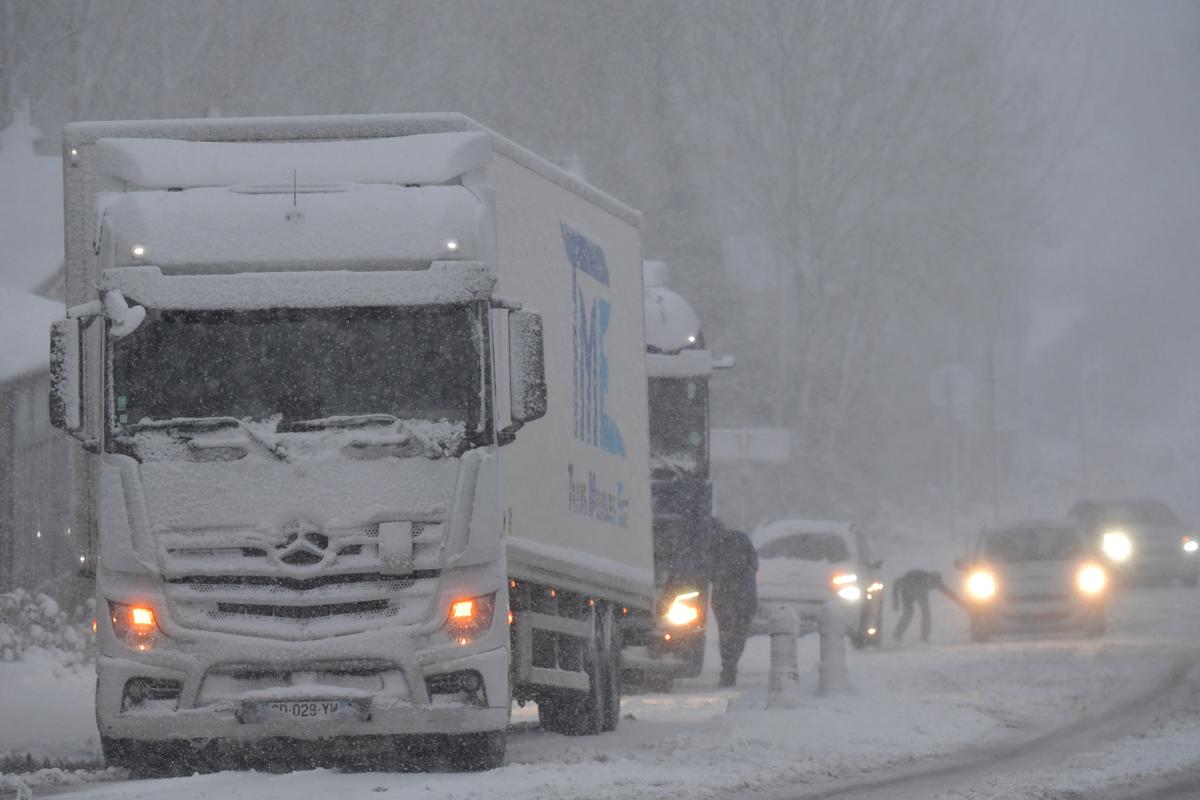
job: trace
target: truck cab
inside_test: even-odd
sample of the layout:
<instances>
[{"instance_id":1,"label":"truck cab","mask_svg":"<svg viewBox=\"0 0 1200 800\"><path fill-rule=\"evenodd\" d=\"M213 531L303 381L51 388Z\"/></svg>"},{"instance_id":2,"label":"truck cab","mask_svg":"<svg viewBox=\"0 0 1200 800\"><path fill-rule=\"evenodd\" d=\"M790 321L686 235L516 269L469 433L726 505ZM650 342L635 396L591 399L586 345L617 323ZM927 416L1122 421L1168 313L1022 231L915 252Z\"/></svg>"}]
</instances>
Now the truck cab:
<instances>
[{"instance_id":1,"label":"truck cab","mask_svg":"<svg viewBox=\"0 0 1200 800\"><path fill-rule=\"evenodd\" d=\"M733 366L732 356L716 356L706 348L700 320L690 304L668 286L669 270L664 262L647 261L644 266L647 369L649 393L651 486L652 493L655 578L658 601L657 614L634 633L646 649L627 652L627 664L644 652L643 669L630 678L665 689L675 677L695 677L702 669L707 618L712 528L712 488L709 469L710 414L709 405L709 380L714 370Z\"/></svg>"},{"instance_id":2,"label":"truck cab","mask_svg":"<svg viewBox=\"0 0 1200 800\"><path fill-rule=\"evenodd\" d=\"M52 418L84 444L86 540L79 562L97 578L97 719L108 762L137 769L198 763L235 748L283 740L293 752L328 753L332 742L351 742L355 755L377 751L386 764L417 746L445 746L469 769L500 764L513 697L537 699L549 726L582 734L616 726L619 706L617 608L647 614L650 588L648 488L644 442L644 372L623 351L640 354L640 273L640 217L463 116L394 116L82 123L65 130L68 312L52 331ZM580 420L578 351L545 344L570 340L589 319L576 312L584 299L627 327L584 343L612 360L609 384L635 387L627 407L587 396L629 444L619 455L603 450ZM572 470L585 474L612 502L575 509Z\"/></svg>"}]
</instances>

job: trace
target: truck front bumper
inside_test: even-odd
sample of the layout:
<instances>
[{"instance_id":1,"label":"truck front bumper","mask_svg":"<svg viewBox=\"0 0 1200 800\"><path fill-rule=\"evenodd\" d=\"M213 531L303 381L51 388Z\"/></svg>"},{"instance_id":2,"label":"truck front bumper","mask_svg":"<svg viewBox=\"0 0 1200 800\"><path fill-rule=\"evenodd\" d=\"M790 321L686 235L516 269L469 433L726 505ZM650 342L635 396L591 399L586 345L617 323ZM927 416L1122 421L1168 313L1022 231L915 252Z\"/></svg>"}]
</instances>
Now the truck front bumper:
<instances>
[{"instance_id":1,"label":"truck front bumper","mask_svg":"<svg viewBox=\"0 0 1200 800\"><path fill-rule=\"evenodd\" d=\"M276 737L313 741L338 737L477 733L504 730L510 715L508 648L503 646L478 652L395 664L379 660L348 660L341 664L327 659L318 664L291 661L263 660L260 647L259 658L231 658L227 651L221 662L204 664L183 657L139 660L102 656L98 659L97 718L100 734L105 738L150 741L204 741L212 739L247 742ZM343 701L345 713L313 719L298 719L267 713L270 702ZM449 676L475 673L478 678L476 692L439 692ZM150 694L135 703L132 694Z\"/></svg>"}]
</instances>

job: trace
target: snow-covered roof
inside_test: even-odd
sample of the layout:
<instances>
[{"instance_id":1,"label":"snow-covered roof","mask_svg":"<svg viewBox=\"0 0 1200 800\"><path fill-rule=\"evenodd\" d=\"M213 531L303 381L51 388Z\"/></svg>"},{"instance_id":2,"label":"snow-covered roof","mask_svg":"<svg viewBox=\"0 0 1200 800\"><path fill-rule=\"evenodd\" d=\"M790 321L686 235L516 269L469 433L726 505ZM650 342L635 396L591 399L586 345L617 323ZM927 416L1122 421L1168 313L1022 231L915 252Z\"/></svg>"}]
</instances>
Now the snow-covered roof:
<instances>
[{"instance_id":1,"label":"snow-covered roof","mask_svg":"<svg viewBox=\"0 0 1200 800\"><path fill-rule=\"evenodd\" d=\"M35 154L34 145L41 137L41 133L29 123L28 108L17 110L13 123L0 131L0 244L0 283L31 292L44 284L60 268L63 261L63 226L62 167L60 158Z\"/></svg>"},{"instance_id":2,"label":"snow-covered roof","mask_svg":"<svg viewBox=\"0 0 1200 800\"><path fill-rule=\"evenodd\" d=\"M145 191L108 194L104 217L112 231L117 267L152 263L166 273L276 270L393 268L405 261L426 262L450 256L471 259L485 208L468 189L458 186L401 187L386 185L341 184L302 188L293 203L292 187L200 188L176 192ZM134 247L143 248L140 258L133 257Z\"/></svg>"},{"instance_id":3,"label":"snow-covered roof","mask_svg":"<svg viewBox=\"0 0 1200 800\"><path fill-rule=\"evenodd\" d=\"M760 526L751 533L751 539L757 548L765 543L796 534L804 533L809 534L835 534L845 536L853 535L853 523L847 521L817 520L795 518L774 521Z\"/></svg>"},{"instance_id":4,"label":"snow-covered roof","mask_svg":"<svg viewBox=\"0 0 1200 800\"><path fill-rule=\"evenodd\" d=\"M0 381L35 371L49 371L49 346L50 326L53 321L64 316L64 307L60 304L17 289L0 286L0 341L4 342L0 350Z\"/></svg>"},{"instance_id":5,"label":"snow-covered roof","mask_svg":"<svg viewBox=\"0 0 1200 800\"><path fill-rule=\"evenodd\" d=\"M223 142L136 138L110 138L97 141L92 156L96 171L142 188L188 188L256 184L291 184L294 170L299 183L342 182L408 184L446 184L469 172L486 166L492 159L491 139L483 132L465 131L359 140L348 146L346 141Z\"/></svg>"},{"instance_id":6,"label":"snow-covered roof","mask_svg":"<svg viewBox=\"0 0 1200 800\"><path fill-rule=\"evenodd\" d=\"M105 138L143 138L176 139L213 142L240 142L282 140L322 140L383 138L448 132L479 131L489 135L494 150L595 204L634 226L641 227L641 214L582 180L461 114L451 113L417 113L243 118L216 118L94 122L72 123L64 127L63 140L67 147L86 148ZM284 180L290 180L290 169Z\"/></svg>"},{"instance_id":7,"label":"snow-covered roof","mask_svg":"<svg viewBox=\"0 0 1200 800\"><path fill-rule=\"evenodd\" d=\"M689 303L665 285L670 276L667 265L662 262L646 261L643 266L646 340L648 347L663 353L674 353L684 349L697 347L701 342L701 326L697 315Z\"/></svg>"},{"instance_id":8,"label":"snow-covered roof","mask_svg":"<svg viewBox=\"0 0 1200 800\"><path fill-rule=\"evenodd\" d=\"M253 272L222 275L164 275L156 266L126 267L105 270L100 281L100 291L118 290L132 303L140 303L155 309L244 310L263 308L299 308L461 304L488 299L496 279L485 266L477 262L446 262L442 261L425 270L358 272Z\"/></svg>"}]
</instances>

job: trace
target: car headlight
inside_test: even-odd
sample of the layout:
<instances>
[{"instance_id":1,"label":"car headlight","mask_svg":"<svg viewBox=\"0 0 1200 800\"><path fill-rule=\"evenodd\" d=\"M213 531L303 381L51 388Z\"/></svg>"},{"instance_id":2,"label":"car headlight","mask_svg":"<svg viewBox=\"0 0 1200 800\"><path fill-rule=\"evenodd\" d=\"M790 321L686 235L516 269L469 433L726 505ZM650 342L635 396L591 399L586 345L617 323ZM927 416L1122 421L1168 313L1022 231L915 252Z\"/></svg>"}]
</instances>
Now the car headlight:
<instances>
[{"instance_id":1,"label":"car headlight","mask_svg":"<svg viewBox=\"0 0 1200 800\"><path fill-rule=\"evenodd\" d=\"M1081 567L1076 577L1076 584L1081 593L1088 595L1097 595L1103 592L1107 583L1107 577L1103 568L1095 564L1088 564Z\"/></svg>"},{"instance_id":2,"label":"car headlight","mask_svg":"<svg viewBox=\"0 0 1200 800\"><path fill-rule=\"evenodd\" d=\"M700 591L690 591L677 595L674 599L664 617L669 624L679 627L689 625L698 621L700 617L700 610L698 606Z\"/></svg>"},{"instance_id":3,"label":"car headlight","mask_svg":"<svg viewBox=\"0 0 1200 800\"><path fill-rule=\"evenodd\" d=\"M991 599L995 596L997 589L997 583L994 575L986 570L976 570L969 575L966 581L966 589L971 598L980 601L986 601Z\"/></svg>"},{"instance_id":4,"label":"car headlight","mask_svg":"<svg viewBox=\"0 0 1200 800\"><path fill-rule=\"evenodd\" d=\"M862 595L861 589L857 586L858 576L852 573L840 573L834 575L831 579L832 586L838 596L847 601L858 601Z\"/></svg>"},{"instance_id":5,"label":"car headlight","mask_svg":"<svg viewBox=\"0 0 1200 800\"><path fill-rule=\"evenodd\" d=\"M1113 529L1104 533L1102 537L1101 548L1106 557L1115 562L1126 561L1132 553L1132 543L1128 535L1125 531Z\"/></svg>"},{"instance_id":6,"label":"car headlight","mask_svg":"<svg viewBox=\"0 0 1200 800\"><path fill-rule=\"evenodd\" d=\"M1182 542L1182 550L1186 553L1192 554L1200 550L1200 544L1196 540L1189 536L1184 536Z\"/></svg>"}]
</instances>

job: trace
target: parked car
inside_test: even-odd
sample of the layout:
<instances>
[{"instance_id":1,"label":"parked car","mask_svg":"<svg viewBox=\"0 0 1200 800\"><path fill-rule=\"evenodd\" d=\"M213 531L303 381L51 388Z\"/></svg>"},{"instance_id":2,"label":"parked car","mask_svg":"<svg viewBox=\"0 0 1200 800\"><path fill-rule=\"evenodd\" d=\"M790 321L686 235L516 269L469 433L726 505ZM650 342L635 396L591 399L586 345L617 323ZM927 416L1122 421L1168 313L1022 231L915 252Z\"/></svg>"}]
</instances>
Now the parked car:
<instances>
[{"instance_id":1,"label":"parked car","mask_svg":"<svg viewBox=\"0 0 1200 800\"><path fill-rule=\"evenodd\" d=\"M758 633L766 632L771 613L782 604L795 610L804 628L815 629L823 605L831 601L845 624L852 643L858 648L879 644L882 639L883 584L878 574L882 563L873 559L865 533L850 522L797 519L785 519L759 526L751 536L759 557L757 614L752 630Z\"/></svg>"},{"instance_id":2,"label":"parked car","mask_svg":"<svg viewBox=\"0 0 1200 800\"><path fill-rule=\"evenodd\" d=\"M1108 572L1101 557L1082 530L1075 523L1028 521L1009 527L982 531L970 557L955 564L965 572L964 593L969 608L972 641L984 641L996 634L1053 630L1077 630L1096 638L1105 632L1109 587Z\"/></svg>"},{"instance_id":3,"label":"parked car","mask_svg":"<svg viewBox=\"0 0 1200 800\"><path fill-rule=\"evenodd\" d=\"M1129 582L1148 584L1178 580L1188 586L1195 586L1200 578L1200 543L1197 536L1183 524L1171 508L1161 501L1143 498L1127 499L1081 500L1069 511L1069 516L1080 524L1103 553L1113 574Z\"/></svg>"}]
</instances>

